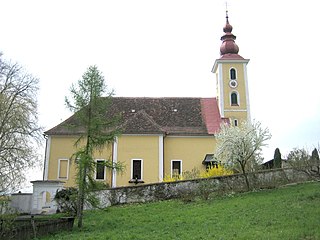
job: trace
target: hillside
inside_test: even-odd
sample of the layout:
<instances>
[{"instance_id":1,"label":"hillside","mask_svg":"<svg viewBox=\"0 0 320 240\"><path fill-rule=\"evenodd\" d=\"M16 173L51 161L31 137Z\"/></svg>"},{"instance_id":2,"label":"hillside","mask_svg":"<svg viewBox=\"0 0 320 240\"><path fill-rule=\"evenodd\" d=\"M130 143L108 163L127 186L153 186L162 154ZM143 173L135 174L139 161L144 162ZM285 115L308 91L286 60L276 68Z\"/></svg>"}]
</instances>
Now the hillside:
<instances>
[{"instance_id":1,"label":"hillside","mask_svg":"<svg viewBox=\"0 0 320 240\"><path fill-rule=\"evenodd\" d=\"M64 239L68 240L93 239L166 239L320 239L320 182L308 183L288 186L276 189L217 197L207 201L199 200L189 203L174 200L153 203L116 206L104 210L86 211L84 219L84 228L81 232L75 227L73 232L65 232L44 239Z\"/></svg>"}]
</instances>

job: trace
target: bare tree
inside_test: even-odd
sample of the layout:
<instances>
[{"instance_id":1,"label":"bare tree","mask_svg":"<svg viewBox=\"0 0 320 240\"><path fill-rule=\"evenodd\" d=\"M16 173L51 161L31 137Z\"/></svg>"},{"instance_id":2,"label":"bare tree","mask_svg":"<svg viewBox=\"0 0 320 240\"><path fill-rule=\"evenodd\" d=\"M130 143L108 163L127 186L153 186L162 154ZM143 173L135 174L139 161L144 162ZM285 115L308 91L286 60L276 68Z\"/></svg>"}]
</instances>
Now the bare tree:
<instances>
[{"instance_id":1,"label":"bare tree","mask_svg":"<svg viewBox=\"0 0 320 240\"><path fill-rule=\"evenodd\" d=\"M10 190L15 190L22 182L25 178L25 171L39 160L35 150L36 144L40 143L42 129L38 126L37 103L38 79L29 74L18 64L4 60L0 53L0 195Z\"/></svg>"},{"instance_id":2,"label":"bare tree","mask_svg":"<svg viewBox=\"0 0 320 240\"><path fill-rule=\"evenodd\" d=\"M302 148L303 149L301 149L296 148L291 151L290 152L287 157L287 161L292 168L301 172L305 173L311 177L316 178L320 178L320 163L318 150L316 148L312 151L312 155L311 156L309 155L307 150Z\"/></svg>"},{"instance_id":3,"label":"bare tree","mask_svg":"<svg viewBox=\"0 0 320 240\"><path fill-rule=\"evenodd\" d=\"M248 189L250 189L250 186L247 174L247 172L253 171L258 164L262 162L261 152L261 148L266 145L265 142L271 138L268 128L265 129L261 127L261 123L257 122L250 123L248 122L244 122L239 126L231 126L223 124L220 131L216 137L217 141L217 145L216 154L218 158L227 168L231 168L243 173Z\"/></svg>"}]
</instances>

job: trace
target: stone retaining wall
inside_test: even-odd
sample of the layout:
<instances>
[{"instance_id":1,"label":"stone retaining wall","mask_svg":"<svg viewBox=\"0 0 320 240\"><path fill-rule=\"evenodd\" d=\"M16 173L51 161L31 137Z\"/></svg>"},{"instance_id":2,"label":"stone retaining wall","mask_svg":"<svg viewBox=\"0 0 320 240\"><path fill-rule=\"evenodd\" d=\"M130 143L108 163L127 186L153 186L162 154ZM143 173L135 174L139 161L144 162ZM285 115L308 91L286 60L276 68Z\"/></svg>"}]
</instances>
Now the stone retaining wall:
<instances>
[{"instance_id":1,"label":"stone retaining wall","mask_svg":"<svg viewBox=\"0 0 320 240\"><path fill-rule=\"evenodd\" d=\"M130 203L139 203L177 198L182 196L182 194L190 193L199 194L199 189L204 190L203 194L213 193L220 194L218 193L239 192L246 191L247 188L243 174L236 174L234 175L217 177L202 179L187 180L174 182L132 186L128 187L122 187L105 190L97 191L97 195L100 201L100 205L102 208L114 205ZM247 174L252 188L260 189L265 188L271 188L287 184L312 180L309 176L301 172L289 168L285 169L266 170Z\"/></svg>"}]
</instances>

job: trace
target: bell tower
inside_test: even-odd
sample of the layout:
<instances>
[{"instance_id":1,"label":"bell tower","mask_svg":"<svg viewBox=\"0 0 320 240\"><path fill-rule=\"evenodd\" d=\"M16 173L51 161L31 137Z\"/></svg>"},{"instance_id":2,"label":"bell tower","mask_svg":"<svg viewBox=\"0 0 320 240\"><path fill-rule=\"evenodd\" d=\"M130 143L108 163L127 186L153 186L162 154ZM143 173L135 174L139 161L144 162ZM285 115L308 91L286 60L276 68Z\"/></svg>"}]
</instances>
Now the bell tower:
<instances>
[{"instance_id":1,"label":"bell tower","mask_svg":"<svg viewBox=\"0 0 320 240\"><path fill-rule=\"evenodd\" d=\"M233 28L229 22L228 11L226 11L226 23L223 29L224 34L221 38L222 43L220 49L220 58L215 61L212 71L216 76L216 86L218 106L220 111L221 117L228 118L231 124L237 126L243 121L250 121L250 107L247 77L247 65L250 59L245 59L238 54L239 48L235 42L236 37L232 32Z\"/></svg>"}]
</instances>

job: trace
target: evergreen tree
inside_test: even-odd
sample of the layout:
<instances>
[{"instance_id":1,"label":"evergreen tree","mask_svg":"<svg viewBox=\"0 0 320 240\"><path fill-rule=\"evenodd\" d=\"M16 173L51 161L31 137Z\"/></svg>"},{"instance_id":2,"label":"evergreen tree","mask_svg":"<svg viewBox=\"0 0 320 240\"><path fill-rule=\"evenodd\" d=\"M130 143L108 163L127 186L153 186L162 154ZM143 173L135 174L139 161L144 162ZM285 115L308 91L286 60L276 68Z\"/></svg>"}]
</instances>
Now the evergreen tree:
<instances>
[{"instance_id":1,"label":"evergreen tree","mask_svg":"<svg viewBox=\"0 0 320 240\"><path fill-rule=\"evenodd\" d=\"M282 162L281 158L281 154L279 148L276 148L274 154L273 164L273 168L281 168L281 164L282 166L281 162Z\"/></svg>"},{"instance_id":2,"label":"evergreen tree","mask_svg":"<svg viewBox=\"0 0 320 240\"><path fill-rule=\"evenodd\" d=\"M318 151L315 147L314 150L312 152L311 157L312 163L316 166L318 174L320 174L320 160Z\"/></svg>"},{"instance_id":3,"label":"evergreen tree","mask_svg":"<svg viewBox=\"0 0 320 240\"><path fill-rule=\"evenodd\" d=\"M83 210L85 201L91 199L90 203L92 204L96 203L92 190L95 186L95 182L93 177L96 165L93 155L95 150L102 150L105 146L114 142L117 135L119 135L119 118L107 116L108 109L112 100L112 92L107 93L107 97L103 97L106 87L103 76L96 66L90 66L79 81L77 85L72 85L70 90L72 102L66 97L66 104L69 109L74 112L74 117L76 118L77 126L70 126L73 127L81 127L81 133L75 144L77 150L73 156L77 165L77 178L78 192L77 207L78 227L82 228ZM114 165L110 159L105 163L107 167L121 169L122 165Z\"/></svg>"},{"instance_id":4,"label":"evergreen tree","mask_svg":"<svg viewBox=\"0 0 320 240\"><path fill-rule=\"evenodd\" d=\"M319 154L318 155L318 151L315 147L313 151L312 152L312 156L311 154L312 159L316 161L320 161Z\"/></svg>"}]
</instances>

